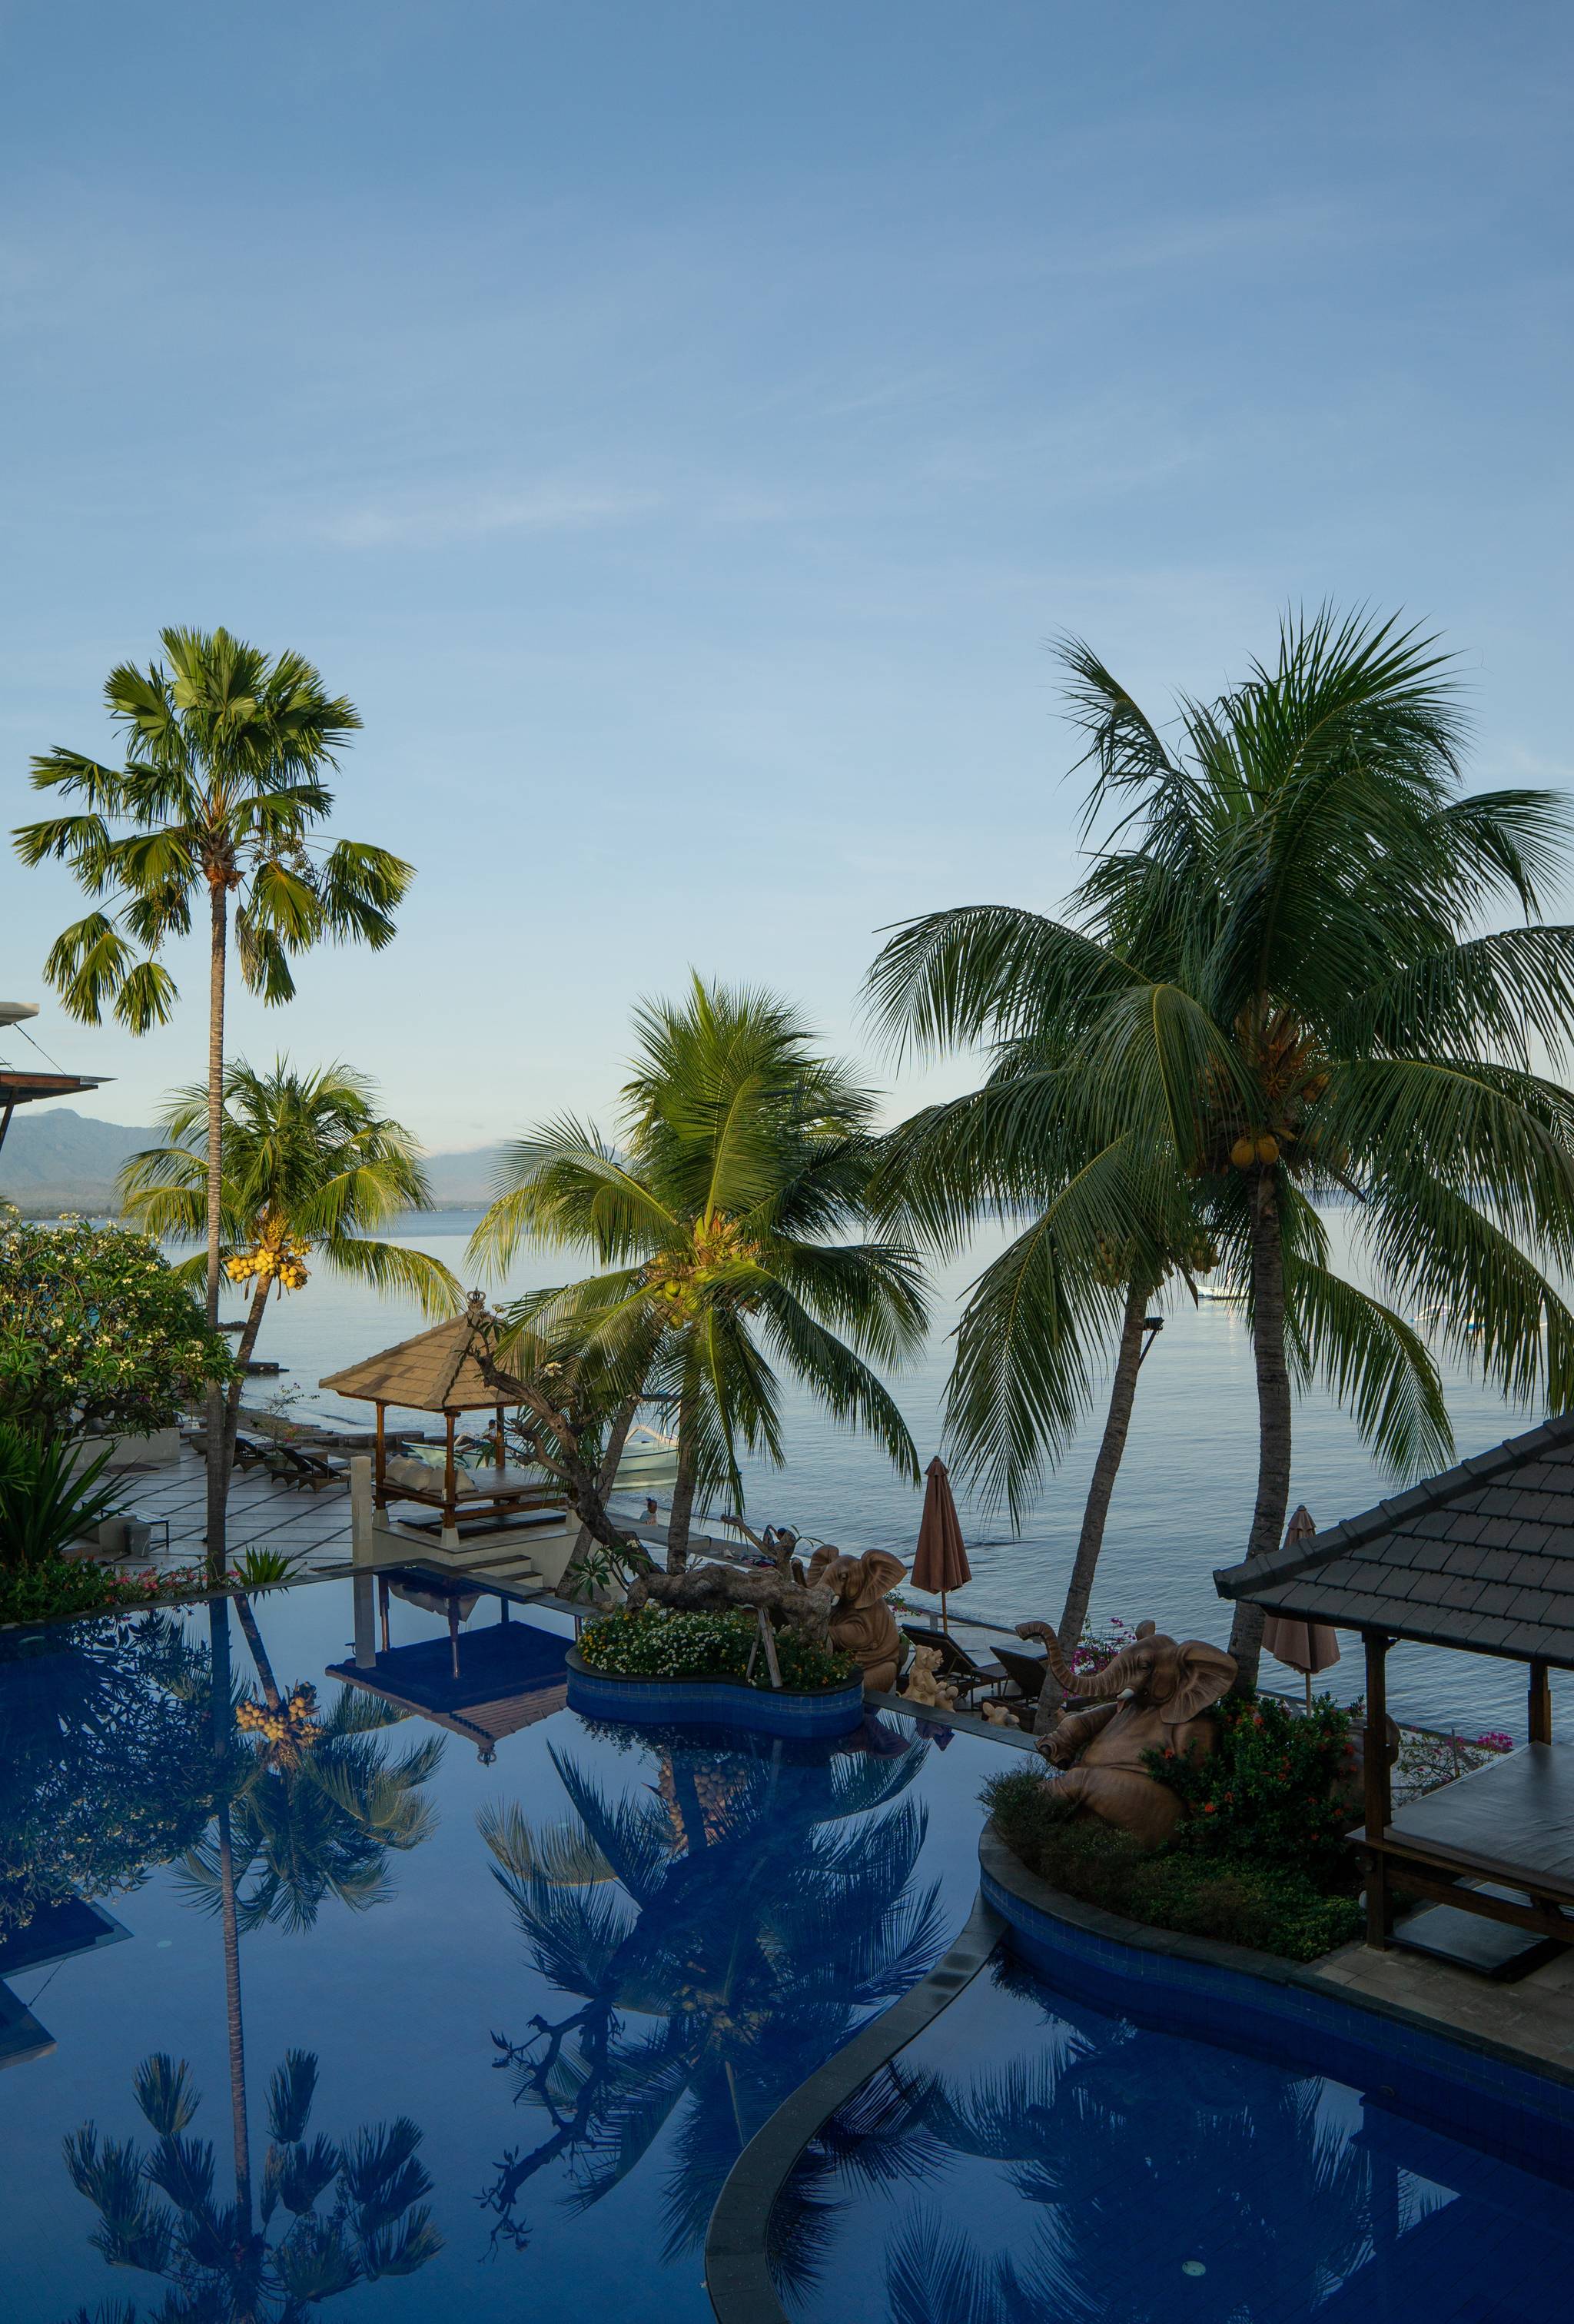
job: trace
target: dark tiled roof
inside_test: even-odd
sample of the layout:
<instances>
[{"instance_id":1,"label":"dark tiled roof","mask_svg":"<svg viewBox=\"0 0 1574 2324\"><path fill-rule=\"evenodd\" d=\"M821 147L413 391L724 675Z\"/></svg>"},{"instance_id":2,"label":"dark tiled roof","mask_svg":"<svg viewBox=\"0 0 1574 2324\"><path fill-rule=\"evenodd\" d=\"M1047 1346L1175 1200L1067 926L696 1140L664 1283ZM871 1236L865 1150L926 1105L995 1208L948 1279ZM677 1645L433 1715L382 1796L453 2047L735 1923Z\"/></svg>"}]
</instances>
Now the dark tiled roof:
<instances>
[{"instance_id":1,"label":"dark tiled roof","mask_svg":"<svg viewBox=\"0 0 1574 2324\"><path fill-rule=\"evenodd\" d=\"M1566 1414L1292 1547L1214 1572L1221 1597L1249 1600L1272 1611L1349 1628L1377 1628L1402 1638L1574 1667L1574 1414Z\"/></svg>"}]
</instances>

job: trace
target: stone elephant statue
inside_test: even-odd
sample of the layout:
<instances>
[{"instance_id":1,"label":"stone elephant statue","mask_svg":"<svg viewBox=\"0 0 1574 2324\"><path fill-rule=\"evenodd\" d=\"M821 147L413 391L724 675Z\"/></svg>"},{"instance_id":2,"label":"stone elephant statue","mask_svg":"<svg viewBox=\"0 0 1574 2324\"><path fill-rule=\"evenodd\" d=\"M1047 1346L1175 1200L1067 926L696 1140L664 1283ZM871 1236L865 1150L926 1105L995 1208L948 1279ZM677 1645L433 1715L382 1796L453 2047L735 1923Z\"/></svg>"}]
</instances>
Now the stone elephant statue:
<instances>
[{"instance_id":1,"label":"stone elephant statue","mask_svg":"<svg viewBox=\"0 0 1574 2324\"><path fill-rule=\"evenodd\" d=\"M1086 1810L1152 1848L1170 1839L1183 1811L1180 1797L1147 1772L1143 1755L1158 1748L1196 1760L1212 1750L1214 1735L1206 1713L1230 1688L1237 1674L1237 1663L1227 1652L1204 1641L1172 1639L1148 1620L1139 1624L1131 1643L1100 1671L1077 1679L1064 1663L1054 1630L1040 1620L1017 1625L1020 1637L1043 1639L1052 1676L1065 1692L1099 1706L1068 1715L1036 1748L1062 1773L1055 1792L1067 1812Z\"/></svg>"},{"instance_id":2,"label":"stone elephant statue","mask_svg":"<svg viewBox=\"0 0 1574 2324\"><path fill-rule=\"evenodd\" d=\"M831 1589L836 1600L828 1626L828 1644L851 1656L862 1669L865 1692L891 1692L896 1685L902 1639L893 1613L885 1600L888 1594L907 1574L902 1562L891 1553L870 1549L858 1558L824 1544L813 1554L807 1571L808 1586Z\"/></svg>"}]
</instances>

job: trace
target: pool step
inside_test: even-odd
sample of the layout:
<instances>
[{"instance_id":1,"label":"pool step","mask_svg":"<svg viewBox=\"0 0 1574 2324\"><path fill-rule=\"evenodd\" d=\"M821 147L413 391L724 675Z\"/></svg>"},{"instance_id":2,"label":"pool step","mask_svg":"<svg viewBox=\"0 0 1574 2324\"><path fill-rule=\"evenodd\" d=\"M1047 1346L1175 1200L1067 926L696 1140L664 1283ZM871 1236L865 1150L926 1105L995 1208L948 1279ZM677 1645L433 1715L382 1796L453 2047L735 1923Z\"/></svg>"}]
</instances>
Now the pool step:
<instances>
[{"instance_id":1,"label":"pool step","mask_svg":"<svg viewBox=\"0 0 1574 2324\"><path fill-rule=\"evenodd\" d=\"M479 1542L453 1546L433 1544L421 1561L444 1572L474 1577L478 1582L496 1583L528 1594L544 1591L547 1585L528 1552L512 1544L487 1545Z\"/></svg>"}]
</instances>

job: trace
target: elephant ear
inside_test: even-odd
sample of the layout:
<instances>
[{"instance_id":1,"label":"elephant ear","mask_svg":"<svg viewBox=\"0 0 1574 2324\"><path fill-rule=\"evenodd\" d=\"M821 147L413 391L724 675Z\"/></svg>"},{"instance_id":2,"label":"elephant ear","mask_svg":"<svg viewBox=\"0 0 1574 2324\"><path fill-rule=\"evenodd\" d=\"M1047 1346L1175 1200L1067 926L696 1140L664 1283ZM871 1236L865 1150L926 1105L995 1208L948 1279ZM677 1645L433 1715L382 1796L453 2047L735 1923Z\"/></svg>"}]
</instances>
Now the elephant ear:
<instances>
[{"instance_id":1,"label":"elephant ear","mask_svg":"<svg viewBox=\"0 0 1574 2324\"><path fill-rule=\"evenodd\" d=\"M856 1608L862 1609L878 1602L906 1576L907 1568L892 1553L877 1550L865 1551L859 1562L860 1579L851 1600Z\"/></svg>"},{"instance_id":2,"label":"elephant ear","mask_svg":"<svg viewBox=\"0 0 1574 2324\"><path fill-rule=\"evenodd\" d=\"M815 1586L826 1579L826 1570L831 1563L840 1558L841 1553L835 1545L821 1543L814 1551L809 1561L807 1577L808 1586Z\"/></svg>"},{"instance_id":3,"label":"elephant ear","mask_svg":"<svg viewBox=\"0 0 1574 2324\"><path fill-rule=\"evenodd\" d=\"M1234 1658L1224 1650L1201 1640L1185 1640L1175 1650L1180 1680L1175 1691L1161 1709L1164 1725L1176 1726L1194 1718L1220 1700L1236 1680L1238 1666Z\"/></svg>"}]
</instances>

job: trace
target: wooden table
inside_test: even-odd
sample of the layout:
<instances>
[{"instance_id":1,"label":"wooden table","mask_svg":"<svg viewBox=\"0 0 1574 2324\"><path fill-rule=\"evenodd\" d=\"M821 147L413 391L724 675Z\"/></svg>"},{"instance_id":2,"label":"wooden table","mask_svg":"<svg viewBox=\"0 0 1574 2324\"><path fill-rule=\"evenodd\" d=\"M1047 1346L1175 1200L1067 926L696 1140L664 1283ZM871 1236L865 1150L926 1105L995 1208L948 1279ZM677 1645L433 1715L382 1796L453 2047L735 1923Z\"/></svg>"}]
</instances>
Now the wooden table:
<instances>
[{"instance_id":1,"label":"wooden table","mask_svg":"<svg viewBox=\"0 0 1574 2324\"><path fill-rule=\"evenodd\" d=\"M1574 1744L1532 1743L1413 1802L1395 1816L1378 1838L1363 1827L1350 1836L1407 1886L1429 1898L1574 1944ZM1523 1904L1467 1884L1484 1880L1521 1893Z\"/></svg>"}]
</instances>

